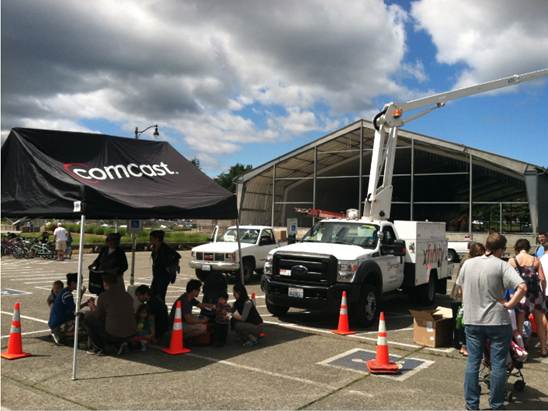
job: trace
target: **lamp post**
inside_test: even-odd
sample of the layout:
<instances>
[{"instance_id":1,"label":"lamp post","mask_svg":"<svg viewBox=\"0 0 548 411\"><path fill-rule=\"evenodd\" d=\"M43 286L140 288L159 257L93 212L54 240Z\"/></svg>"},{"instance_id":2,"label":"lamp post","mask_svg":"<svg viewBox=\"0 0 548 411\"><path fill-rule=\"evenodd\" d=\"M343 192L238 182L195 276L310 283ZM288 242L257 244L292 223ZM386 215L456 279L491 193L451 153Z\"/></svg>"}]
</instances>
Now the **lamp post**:
<instances>
[{"instance_id":1,"label":"lamp post","mask_svg":"<svg viewBox=\"0 0 548 411\"><path fill-rule=\"evenodd\" d=\"M154 130L153 135L157 137L158 135L159 137L158 125L152 125L142 130L139 130L138 127L136 127L134 132L135 136L135 139L138 139L140 134L141 134L154 127Z\"/></svg>"},{"instance_id":2,"label":"lamp post","mask_svg":"<svg viewBox=\"0 0 548 411\"><path fill-rule=\"evenodd\" d=\"M131 260L132 262L130 276L130 286L133 290L134 285L135 269L135 263L136 241L136 236L133 231L131 235L132 237L132 256ZM135 139L139 139L139 135L147 131L152 128L154 128L153 136L159 136L158 126L157 124L151 125L145 128L146 129L139 130L138 127L135 127L134 136L135 134ZM129 286L128 289L129 291Z\"/></svg>"}]
</instances>

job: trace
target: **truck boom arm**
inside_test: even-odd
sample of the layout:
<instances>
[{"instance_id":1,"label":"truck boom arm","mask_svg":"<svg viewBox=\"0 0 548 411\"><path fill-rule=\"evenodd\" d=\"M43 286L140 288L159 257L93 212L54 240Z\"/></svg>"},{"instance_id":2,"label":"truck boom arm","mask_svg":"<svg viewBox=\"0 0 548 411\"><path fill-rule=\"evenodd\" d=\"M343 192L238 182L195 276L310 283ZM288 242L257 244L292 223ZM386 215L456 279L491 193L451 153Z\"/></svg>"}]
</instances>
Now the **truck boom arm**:
<instances>
[{"instance_id":1,"label":"truck boom arm","mask_svg":"<svg viewBox=\"0 0 548 411\"><path fill-rule=\"evenodd\" d=\"M398 131L399 127L438 108L444 107L447 101L453 100L510 86L548 76L548 69L540 70L523 74L510 76L496 80L422 98L403 103L396 103L392 102L385 105L382 111L376 115L373 121L375 128L375 133L367 197L366 196L363 217L371 219L389 219L392 197L392 180ZM406 119L402 117L404 113L426 106L431 106L425 110ZM382 184L378 186L382 172L383 179Z\"/></svg>"}]
</instances>

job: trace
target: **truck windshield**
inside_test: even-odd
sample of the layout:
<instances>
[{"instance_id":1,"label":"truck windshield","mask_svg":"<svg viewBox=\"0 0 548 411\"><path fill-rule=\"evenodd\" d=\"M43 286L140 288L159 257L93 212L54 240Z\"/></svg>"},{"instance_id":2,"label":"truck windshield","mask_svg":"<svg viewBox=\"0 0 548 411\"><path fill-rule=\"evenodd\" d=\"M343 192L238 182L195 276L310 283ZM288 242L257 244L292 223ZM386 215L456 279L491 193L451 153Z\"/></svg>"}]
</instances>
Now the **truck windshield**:
<instances>
[{"instance_id":1,"label":"truck windshield","mask_svg":"<svg viewBox=\"0 0 548 411\"><path fill-rule=\"evenodd\" d=\"M303 238L302 242L313 242L332 243L354 245L360 246L366 248L375 248L377 244L379 226L371 224L365 224L341 222L319 222L311 228L311 229Z\"/></svg>"},{"instance_id":2,"label":"truck windshield","mask_svg":"<svg viewBox=\"0 0 548 411\"><path fill-rule=\"evenodd\" d=\"M248 229L240 228L239 232L240 234L240 242L245 243L256 244L259 234L259 229ZM237 242L237 234L236 229L228 229L219 241L230 242Z\"/></svg>"}]
</instances>

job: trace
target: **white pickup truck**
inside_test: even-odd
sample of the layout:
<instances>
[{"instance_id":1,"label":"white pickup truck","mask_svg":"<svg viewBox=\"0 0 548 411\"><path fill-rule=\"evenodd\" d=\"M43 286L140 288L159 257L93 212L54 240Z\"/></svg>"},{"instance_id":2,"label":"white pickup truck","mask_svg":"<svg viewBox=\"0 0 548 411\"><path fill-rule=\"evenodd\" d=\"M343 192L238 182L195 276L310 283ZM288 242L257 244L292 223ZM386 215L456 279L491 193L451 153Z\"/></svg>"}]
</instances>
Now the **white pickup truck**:
<instances>
[{"instance_id":1,"label":"white pickup truck","mask_svg":"<svg viewBox=\"0 0 548 411\"><path fill-rule=\"evenodd\" d=\"M219 239L215 241L192 248L191 253L190 267L196 270L197 277L202 278L202 271L216 271L235 276L239 275L240 271L236 226L231 226ZM249 282L255 272L262 275L267 255L273 249L278 247L272 227L264 226L245 225L239 227L244 277L244 282Z\"/></svg>"},{"instance_id":2,"label":"white pickup truck","mask_svg":"<svg viewBox=\"0 0 548 411\"><path fill-rule=\"evenodd\" d=\"M392 291L402 290L412 294L420 303L434 304L436 292L445 294L452 267L447 260L447 241L445 237L445 223L406 221L395 221L345 218L341 219L325 219L313 226L300 242L275 249L269 253L264 272L264 282L267 309L274 315L283 315L292 307L336 311L340 305L342 291L346 291L352 318L366 327L376 322L381 296Z\"/></svg>"}]
</instances>

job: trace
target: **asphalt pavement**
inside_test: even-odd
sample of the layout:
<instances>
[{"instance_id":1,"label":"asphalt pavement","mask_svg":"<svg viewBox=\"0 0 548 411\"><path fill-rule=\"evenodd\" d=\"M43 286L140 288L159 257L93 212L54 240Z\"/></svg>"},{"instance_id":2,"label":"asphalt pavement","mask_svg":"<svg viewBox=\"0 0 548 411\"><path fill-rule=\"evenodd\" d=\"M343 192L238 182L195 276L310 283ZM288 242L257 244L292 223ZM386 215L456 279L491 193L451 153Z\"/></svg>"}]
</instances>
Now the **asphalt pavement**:
<instances>
[{"instance_id":1,"label":"asphalt pavement","mask_svg":"<svg viewBox=\"0 0 548 411\"><path fill-rule=\"evenodd\" d=\"M54 279L65 280L66 272L76 272L77 259L61 262L38 259L18 260L4 256L1 262L2 315L1 330L2 352L6 349L14 303L20 301L24 351L31 353L32 357L11 361L1 359L1 408L10 409L463 409L463 378L466 360L451 347L425 348L413 342L413 320L408 311L410 304L405 296L391 296L384 304L387 325L390 355L403 366L401 376L376 376L367 374L365 361L375 355L377 329L357 329L353 336L339 336L331 332L337 325L337 316L294 309L280 319L269 315L257 280L247 288L257 294L257 307L264 319L266 336L257 347L244 348L233 334L225 347L193 347L190 353L180 356L169 356L156 349L117 356L95 357L78 350L78 379L71 381L72 346L55 346L51 341L47 327L48 311L46 299ZM523 371L527 385L524 392L518 393L507 409L548 409L548 362L532 350ZM166 302L170 306L184 290L186 282L195 275L188 266L189 252L184 252L181 276L169 287ZM150 284L151 262L149 253L141 252L136 255L136 284ZM487 388L483 386L481 408L488 408ZM93 259L95 255L85 255L85 268ZM440 295L440 303L447 305L448 298ZM125 276L127 286L130 276L128 271Z\"/></svg>"}]
</instances>

